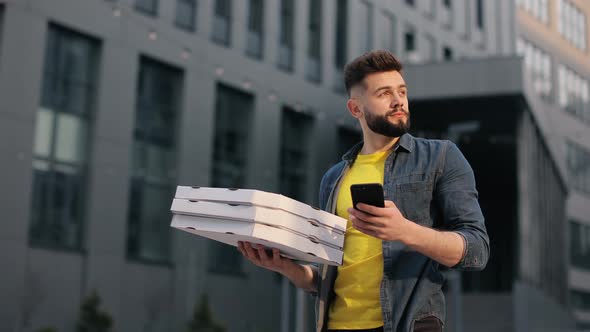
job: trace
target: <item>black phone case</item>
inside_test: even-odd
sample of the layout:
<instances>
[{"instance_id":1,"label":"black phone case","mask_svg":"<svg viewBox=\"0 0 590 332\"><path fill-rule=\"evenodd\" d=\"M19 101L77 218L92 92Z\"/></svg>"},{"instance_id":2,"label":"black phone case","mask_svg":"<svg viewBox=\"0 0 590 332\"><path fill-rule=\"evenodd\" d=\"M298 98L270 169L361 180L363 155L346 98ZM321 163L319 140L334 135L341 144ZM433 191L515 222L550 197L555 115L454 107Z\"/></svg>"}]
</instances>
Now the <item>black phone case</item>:
<instances>
[{"instance_id":1,"label":"black phone case","mask_svg":"<svg viewBox=\"0 0 590 332\"><path fill-rule=\"evenodd\" d=\"M355 184L350 186L351 195L354 209L358 203L363 203L374 206L380 207L384 207L384 197L383 188L380 183L368 183L364 184Z\"/></svg>"}]
</instances>

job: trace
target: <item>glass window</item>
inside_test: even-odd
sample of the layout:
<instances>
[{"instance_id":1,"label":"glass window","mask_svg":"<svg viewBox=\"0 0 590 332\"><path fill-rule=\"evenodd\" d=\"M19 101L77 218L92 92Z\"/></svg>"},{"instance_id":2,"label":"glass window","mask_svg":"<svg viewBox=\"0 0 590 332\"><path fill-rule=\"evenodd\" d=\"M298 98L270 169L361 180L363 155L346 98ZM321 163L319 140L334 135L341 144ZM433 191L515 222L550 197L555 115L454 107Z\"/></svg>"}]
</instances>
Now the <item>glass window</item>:
<instances>
[{"instance_id":1,"label":"glass window","mask_svg":"<svg viewBox=\"0 0 590 332\"><path fill-rule=\"evenodd\" d=\"M585 269L590 271L590 225L586 225L570 219L570 256L572 265L578 268Z\"/></svg>"},{"instance_id":2,"label":"glass window","mask_svg":"<svg viewBox=\"0 0 590 332\"><path fill-rule=\"evenodd\" d=\"M31 245L63 249L78 250L82 249L84 221L84 205L86 198L86 179L89 143L90 122L95 109L95 102L99 49L99 42L91 38L52 24L48 30L40 106L37 113L33 149L33 173L31 218L29 237Z\"/></svg>"},{"instance_id":3,"label":"glass window","mask_svg":"<svg viewBox=\"0 0 590 332\"><path fill-rule=\"evenodd\" d=\"M177 0L176 7L176 25L187 30L191 31L195 31L196 22L195 24L197 5L196 0Z\"/></svg>"},{"instance_id":4,"label":"glass window","mask_svg":"<svg viewBox=\"0 0 590 332\"><path fill-rule=\"evenodd\" d=\"M581 50L585 51L587 46L587 35L586 16L584 12L571 2L567 0L559 0L557 4L557 8L559 19L558 29L561 35L574 46Z\"/></svg>"},{"instance_id":5,"label":"glass window","mask_svg":"<svg viewBox=\"0 0 590 332\"><path fill-rule=\"evenodd\" d=\"M346 0L337 0L336 34L335 47L335 64L337 69L342 70L346 64L347 58L347 43L348 11L347 7L348 1Z\"/></svg>"},{"instance_id":6,"label":"glass window","mask_svg":"<svg viewBox=\"0 0 590 332\"><path fill-rule=\"evenodd\" d=\"M480 29L484 29L484 5L483 0L477 0L476 3L476 23L478 28Z\"/></svg>"},{"instance_id":7,"label":"glass window","mask_svg":"<svg viewBox=\"0 0 590 332\"><path fill-rule=\"evenodd\" d=\"M578 290L571 290L570 292L571 298L571 302L572 306L574 309L586 311L590 310L590 292Z\"/></svg>"},{"instance_id":8,"label":"glass window","mask_svg":"<svg viewBox=\"0 0 590 332\"><path fill-rule=\"evenodd\" d=\"M589 82L577 73L565 66L559 65L558 69L559 81L559 105L567 112L581 120L587 123L590 123L590 101L589 97L590 93L589 88Z\"/></svg>"},{"instance_id":9,"label":"glass window","mask_svg":"<svg viewBox=\"0 0 590 332\"><path fill-rule=\"evenodd\" d=\"M221 45L226 46L230 46L231 30L231 8L232 4L231 0L215 0L213 23L212 35L211 37L213 41Z\"/></svg>"},{"instance_id":10,"label":"glass window","mask_svg":"<svg viewBox=\"0 0 590 332\"><path fill-rule=\"evenodd\" d=\"M517 51L519 54L524 56L524 62L528 73L531 77L534 89L542 98L549 99L551 98L552 85L551 68L551 60L548 54L536 46L526 40L520 38L517 42Z\"/></svg>"},{"instance_id":11,"label":"glass window","mask_svg":"<svg viewBox=\"0 0 590 332\"><path fill-rule=\"evenodd\" d=\"M321 25L322 21L322 1L309 1L308 42L308 54L306 69L306 75L307 79L313 82L321 82L321 47L322 29Z\"/></svg>"},{"instance_id":12,"label":"glass window","mask_svg":"<svg viewBox=\"0 0 590 332\"><path fill-rule=\"evenodd\" d=\"M248 26L247 33L246 54L257 59L261 59L263 55L263 44L264 40L263 36L264 24L264 0L250 0L249 5Z\"/></svg>"},{"instance_id":13,"label":"glass window","mask_svg":"<svg viewBox=\"0 0 590 332\"><path fill-rule=\"evenodd\" d=\"M183 73L178 69L142 56L140 63L137 90L134 132L133 134L128 225L128 257L133 259L167 264L170 260L170 229L169 225L171 216L169 209L176 187L177 136L180 107Z\"/></svg>"},{"instance_id":14,"label":"glass window","mask_svg":"<svg viewBox=\"0 0 590 332\"><path fill-rule=\"evenodd\" d=\"M549 19L549 11L548 0L517 0L517 4L531 15L537 19L544 23L548 23Z\"/></svg>"},{"instance_id":15,"label":"glass window","mask_svg":"<svg viewBox=\"0 0 590 332\"><path fill-rule=\"evenodd\" d=\"M254 96L218 83L216 90L215 132L214 136L213 159L211 173L212 187L233 188L244 188L245 180L250 144L250 134L251 122L254 104ZM237 250L231 246L211 241L210 247L209 268L212 272L239 275L243 275L242 260L241 256Z\"/></svg>"},{"instance_id":16,"label":"glass window","mask_svg":"<svg viewBox=\"0 0 590 332\"><path fill-rule=\"evenodd\" d=\"M451 48L446 46L444 47L443 48L443 58L445 61L449 61L453 60L453 53Z\"/></svg>"},{"instance_id":17,"label":"glass window","mask_svg":"<svg viewBox=\"0 0 590 332\"><path fill-rule=\"evenodd\" d=\"M279 53L278 64L279 68L288 71L293 71L294 37L294 0L281 0L280 9L280 19L279 24L280 28Z\"/></svg>"},{"instance_id":18,"label":"glass window","mask_svg":"<svg viewBox=\"0 0 590 332\"><path fill-rule=\"evenodd\" d=\"M372 49L373 25L373 8L372 4L366 1L360 1L360 9L359 18L363 24L364 27L360 29L360 34L359 38L360 42L360 53L368 52Z\"/></svg>"},{"instance_id":19,"label":"glass window","mask_svg":"<svg viewBox=\"0 0 590 332\"><path fill-rule=\"evenodd\" d=\"M415 39L415 34L413 30L414 29L408 29L405 33L404 37L406 54L410 53L416 50Z\"/></svg>"},{"instance_id":20,"label":"glass window","mask_svg":"<svg viewBox=\"0 0 590 332\"><path fill-rule=\"evenodd\" d=\"M333 86L335 91L342 94L346 92L343 76L343 69L347 61L348 17L348 0L337 0L336 5L336 25L335 29L336 39L335 37L334 63L336 70L334 74L334 79Z\"/></svg>"},{"instance_id":21,"label":"glass window","mask_svg":"<svg viewBox=\"0 0 590 332\"><path fill-rule=\"evenodd\" d=\"M216 109L215 131L214 150L212 176L212 185L215 187L234 187L239 188L244 186L245 180L249 144L249 131L253 109L253 96L235 89L220 84L217 86Z\"/></svg>"},{"instance_id":22,"label":"glass window","mask_svg":"<svg viewBox=\"0 0 590 332\"><path fill-rule=\"evenodd\" d=\"M309 184L308 176L309 172L310 137L313 125L313 118L309 115L303 112L298 112L288 107L284 107L282 113L281 136L281 152L280 175L280 193L284 195L309 204L312 202L306 194Z\"/></svg>"},{"instance_id":23,"label":"glass window","mask_svg":"<svg viewBox=\"0 0 590 332\"><path fill-rule=\"evenodd\" d=\"M135 8L138 10L147 14L153 15L157 15L158 5L158 0L135 0Z\"/></svg>"},{"instance_id":24,"label":"glass window","mask_svg":"<svg viewBox=\"0 0 590 332\"><path fill-rule=\"evenodd\" d=\"M567 141L567 158L566 162L570 179L570 185L579 192L590 195L590 151L587 149L571 141Z\"/></svg>"}]
</instances>

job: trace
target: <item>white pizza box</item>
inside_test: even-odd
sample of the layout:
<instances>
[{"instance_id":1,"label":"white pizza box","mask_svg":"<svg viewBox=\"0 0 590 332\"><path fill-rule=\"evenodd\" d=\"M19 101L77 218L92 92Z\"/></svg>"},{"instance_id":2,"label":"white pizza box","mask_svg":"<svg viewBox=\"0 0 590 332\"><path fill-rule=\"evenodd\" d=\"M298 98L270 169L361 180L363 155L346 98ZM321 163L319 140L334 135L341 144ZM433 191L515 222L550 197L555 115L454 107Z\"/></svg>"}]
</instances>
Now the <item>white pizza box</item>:
<instances>
[{"instance_id":1,"label":"white pizza box","mask_svg":"<svg viewBox=\"0 0 590 332\"><path fill-rule=\"evenodd\" d=\"M253 205L282 210L295 214L307 219L315 220L320 226L329 228L338 233L345 234L347 221L343 218L282 195L258 190L244 189L203 187L177 186L175 198L179 199L211 201L229 203L243 205Z\"/></svg>"},{"instance_id":2,"label":"white pizza box","mask_svg":"<svg viewBox=\"0 0 590 332\"><path fill-rule=\"evenodd\" d=\"M268 208L254 205L238 205L207 201L199 201L174 198L172 203L171 210L174 214L180 214L197 216L218 218L241 221L254 222L291 231L299 236L316 239L319 243L342 250L344 240L344 235L334 231L330 228L322 227L314 220L304 218L298 215L290 213L284 210Z\"/></svg>"},{"instance_id":3,"label":"white pizza box","mask_svg":"<svg viewBox=\"0 0 590 332\"><path fill-rule=\"evenodd\" d=\"M261 244L269 248L277 248L283 256L302 261L332 265L342 265L343 251L317 243L314 238L306 238L287 230L253 222L248 222L207 217L182 215L174 214L171 223L171 227L231 245L237 246L238 241L246 241L255 244Z\"/></svg>"}]
</instances>

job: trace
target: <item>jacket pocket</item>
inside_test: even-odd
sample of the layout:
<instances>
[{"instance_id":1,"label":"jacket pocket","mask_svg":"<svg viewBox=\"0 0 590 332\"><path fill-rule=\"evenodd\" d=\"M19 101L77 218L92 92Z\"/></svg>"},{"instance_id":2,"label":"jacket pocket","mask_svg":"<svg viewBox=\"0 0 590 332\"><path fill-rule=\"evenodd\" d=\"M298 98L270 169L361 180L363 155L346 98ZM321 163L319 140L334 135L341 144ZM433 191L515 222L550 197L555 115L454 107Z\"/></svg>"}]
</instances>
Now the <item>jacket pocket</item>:
<instances>
[{"instance_id":1,"label":"jacket pocket","mask_svg":"<svg viewBox=\"0 0 590 332\"><path fill-rule=\"evenodd\" d=\"M423 181L419 182L397 183L392 199L405 217L414 222L427 226L432 226L432 221L430 217L430 209L431 211L433 184L429 181Z\"/></svg>"}]
</instances>

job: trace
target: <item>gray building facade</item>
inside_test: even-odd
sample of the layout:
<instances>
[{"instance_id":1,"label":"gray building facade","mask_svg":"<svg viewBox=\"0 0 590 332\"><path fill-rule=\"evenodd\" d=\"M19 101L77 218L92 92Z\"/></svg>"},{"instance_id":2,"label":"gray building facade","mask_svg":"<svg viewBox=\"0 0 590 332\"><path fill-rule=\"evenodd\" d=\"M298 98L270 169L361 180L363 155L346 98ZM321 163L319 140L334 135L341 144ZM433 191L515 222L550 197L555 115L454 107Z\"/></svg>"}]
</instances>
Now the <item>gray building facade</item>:
<instances>
[{"instance_id":1,"label":"gray building facade","mask_svg":"<svg viewBox=\"0 0 590 332\"><path fill-rule=\"evenodd\" d=\"M389 49L404 61L410 90L410 110L416 109L416 132L459 140L468 106L457 107L459 116L441 126L431 126L429 117L443 105L469 105L485 109L475 120L495 121L485 103L510 107L512 127L499 134L512 136L514 183L513 227L497 231L510 233L511 239L502 242L518 253L496 288L492 272L468 276L449 271L447 331L468 331L484 321L493 331L529 331L538 307L547 321L536 322L560 330L571 323L567 271L549 267L552 278L539 278L544 256L539 255L548 234L559 233L552 262L563 256L568 265L569 232L563 211L567 192L563 147L548 136L552 128L543 115L549 112L533 88L522 59L517 56L517 5L511 0L400 1L310 0L94 0L82 2L71 0L0 0L0 154L4 160L0 169L0 210L5 212L0 247L0 284L0 331L35 331L47 325L62 331L75 331L81 303L95 290L102 300L101 307L113 317L115 331L162 331L183 330L206 294L213 319L229 331L309 331L314 322L310 299L278 276L243 261L235 249L169 229L169 207L176 184L250 188L282 193L313 205L317 202L317 188L322 175L359 136L359 129L346 111L341 68L349 60L371 49ZM548 198L553 202L546 214L563 220L550 225L538 233L529 233ZM584 215L588 205L568 203L570 214ZM545 187L530 184L543 177L549 179ZM542 164L542 174L525 176ZM492 310L501 313L501 320L486 314ZM543 198L534 198L531 193L543 193Z\"/></svg>"}]
</instances>

